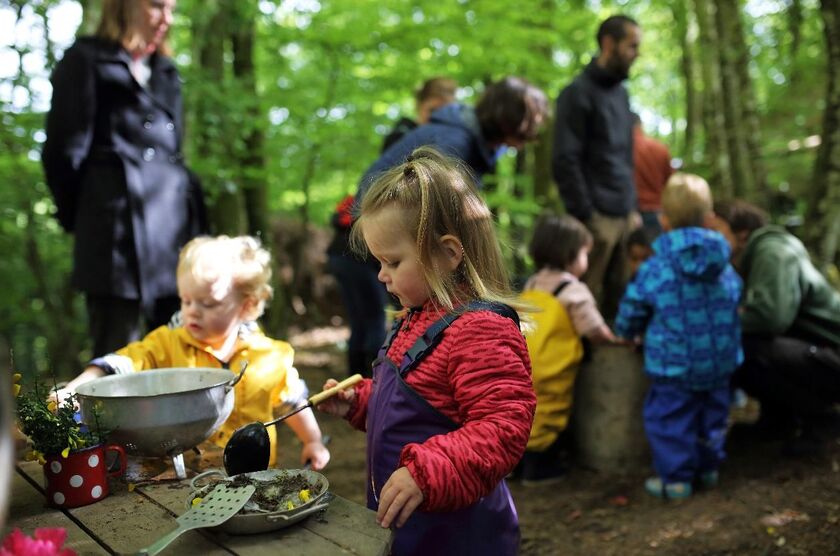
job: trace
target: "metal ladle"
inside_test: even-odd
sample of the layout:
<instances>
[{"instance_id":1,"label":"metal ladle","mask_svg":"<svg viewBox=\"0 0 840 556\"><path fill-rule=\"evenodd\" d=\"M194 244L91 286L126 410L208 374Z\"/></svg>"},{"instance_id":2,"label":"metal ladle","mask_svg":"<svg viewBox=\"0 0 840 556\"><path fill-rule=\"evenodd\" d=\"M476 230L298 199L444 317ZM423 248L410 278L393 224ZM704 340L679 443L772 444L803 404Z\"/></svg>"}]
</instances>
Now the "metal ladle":
<instances>
[{"instance_id":1,"label":"metal ladle","mask_svg":"<svg viewBox=\"0 0 840 556\"><path fill-rule=\"evenodd\" d=\"M276 424L305 409L314 407L333 396L339 392L360 382L363 377L359 374L355 374L332 387L308 398L307 403L294 409L283 415L266 423L254 422L239 428L234 432L224 448L223 463L228 476L251 472L264 470L268 468L270 457L270 439L268 434L267 427Z\"/></svg>"}]
</instances>

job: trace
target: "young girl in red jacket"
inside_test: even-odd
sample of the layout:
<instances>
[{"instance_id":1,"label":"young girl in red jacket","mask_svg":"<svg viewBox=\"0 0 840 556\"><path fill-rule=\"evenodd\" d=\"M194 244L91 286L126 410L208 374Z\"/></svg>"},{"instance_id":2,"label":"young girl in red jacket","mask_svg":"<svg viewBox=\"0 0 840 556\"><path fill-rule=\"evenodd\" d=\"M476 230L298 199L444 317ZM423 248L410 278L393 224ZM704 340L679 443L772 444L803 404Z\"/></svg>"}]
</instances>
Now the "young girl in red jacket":
<instances>
[{"instance_id":1,"label":"young girl in red jacket","mask_svg":"<svg viewBox=\"0 0 840 556\"><path fill-rule=\"evenodd\" d=\"M489 209L477 193L474 179L460 167L431 148L419 148L403 164L384 173L365 194L353 234L356 246L366 247L381 265L379 278L403 307L374 364L373 377L319 406L322 411L347 418L352 425L367 432L368 503L381 527L396 527L393 554L512 554L518 550L519 532L515 508L504 480L522 455L529 436L536 402L531 382L528 354L515 311L504 303L513 299Z\"/></svg>"}]
</instances>

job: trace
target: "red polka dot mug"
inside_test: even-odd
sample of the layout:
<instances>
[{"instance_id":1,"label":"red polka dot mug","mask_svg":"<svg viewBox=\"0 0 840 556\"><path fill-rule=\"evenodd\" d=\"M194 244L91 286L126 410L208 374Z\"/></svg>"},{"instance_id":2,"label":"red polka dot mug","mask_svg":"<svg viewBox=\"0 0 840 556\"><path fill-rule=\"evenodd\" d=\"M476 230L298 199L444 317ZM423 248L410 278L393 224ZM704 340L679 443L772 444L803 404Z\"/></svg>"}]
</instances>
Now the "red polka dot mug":
<instances>
[{"instance_id":1,"label":"red polka dot mug","mask_svg":"<svg viewBox=\"0 0 840 556\"><path fill-rule=\"evenodd\" d=\"M69 453L65 459L61 454L45 456L46 462L43 467L46 480L46 494L48 503L54 507L69 508L87 505L102 499L109 494L108 478L122 475L126 469L126 456L122 447L115 445L98 445ZM105 454L112 451L117 453L120 464L119 469L108 473L105 461Z\"/></svg>"}]
</instances>

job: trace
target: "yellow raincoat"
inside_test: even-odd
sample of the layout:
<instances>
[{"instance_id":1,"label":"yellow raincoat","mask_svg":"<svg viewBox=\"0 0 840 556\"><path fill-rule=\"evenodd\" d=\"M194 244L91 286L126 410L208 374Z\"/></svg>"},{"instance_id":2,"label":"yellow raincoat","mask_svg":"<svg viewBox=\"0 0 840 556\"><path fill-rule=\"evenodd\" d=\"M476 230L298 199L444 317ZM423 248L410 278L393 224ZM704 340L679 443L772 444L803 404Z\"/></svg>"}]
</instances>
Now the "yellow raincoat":
<instances>
[{"instance_id":1,"label":"yellow raincoat","mask_svg":"<svg viewBox=\"0 0 840 556\"><path fill-rule=\"evenodd\" d=\"M172 367L230 368L232 373L238 373L242 361L248 361L248 368L243 378L235 387L235 403L232 413L219 430L209 439L222 448L236 429L251 422L263 422L271 420L275 408L284 403L295 406L306 398L306 388L293 365L294 350L288 343L269 338L253 326L242 326L232 358L225 365L213 355L210 348L197 341L182 327L171 328L167 326L157 328L140 341L132 343L116 352L120 356L128 358L135 371ZM277 437L275 427L268 427L272 448L269 465L276 463Z\"/></svg>"},{"instance_id":2,"label":"yellow raincoat","mask_svg":"<svg viewBox=\"0 0 840 556\"><path fill-rule=\"evenodd\" d=\"M544 451L552 445L562 431L567 427L572 407L574 382L584 353L581 339L576 332L566 310L559 300L552 293L533 289L522 292L521 299L524 303L537 309L530 315L534 322L532 328L525 333L532 369L532 380L537 399L537 406L529 442L526 449L530 451Z\"/></svg>"}]
</instances>

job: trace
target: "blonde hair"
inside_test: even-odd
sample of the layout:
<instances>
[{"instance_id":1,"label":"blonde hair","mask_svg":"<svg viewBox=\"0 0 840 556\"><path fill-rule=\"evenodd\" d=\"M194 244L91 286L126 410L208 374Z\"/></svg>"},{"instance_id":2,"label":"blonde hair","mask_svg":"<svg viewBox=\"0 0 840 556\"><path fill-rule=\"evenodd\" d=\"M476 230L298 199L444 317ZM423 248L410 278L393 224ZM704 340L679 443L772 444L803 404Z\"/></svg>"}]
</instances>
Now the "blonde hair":
<instances>
[{"instance_id":1,"label":"blonde hair","mask_svg":"<svg viewBox=\"0 0 840 556\"><path fill-rule=\"evenodd\" d=\"M250 236L231 237L224 235L214 237L204 236L193 239L185 245L180 254L177 270L178 277L188 274L194 279L202 283L210 283L222 279L229 279L232 283L232 288L245 298L251 298L254 302L254 309L251 314L246 316L246 320L254 320L263 314L265 304L272 296L273 291L269 283L272 274L270 254L261 245L258 239Z\"/></svg>"},{"instance_id":2,"label":"blonde hair","mask_svg":"<svg viewBox=\"0 0 840 556\"><path fill-rule=\"evenodd\" d=\"M699 227L703 226L705 218L712 212L712 198L708 183L701 177L693 174L683 173L675 173L669 179L663 192L662 199L662 206L663 214L667 217L670 228Z\"/></svg>"},{"instance_id":3,"label":"blonde hair","mask_svg":"<svg viewBox=\"0 0 840 556\"><path fill-rule=\"evenodd\" d=\"M96 32L97 37L121 44L129 51L144 50L147 45L139 32L140 19L142 15L142 0L103 0L100 20ZM171 49L165 37L156 50L165 56L171 56Z\"/></svg>"},{"instance_id":4,"label":"blonde hair","mask_svg":"<svg viewBox=\"0 0 840 556\"><path fill-rule=\"evenodd\" d=\"M404 230L415 238L424 277L434 300L448 311L471 301L479 299L515 305L507 272L496 235L492 214L478 192L474 178L462 163L445 157L433 148L421 147L412 152L405 163L389 170L376 179L361 201L359 218L352 231L351 241L354 249L364 254L367 250L362 234L366 221L385 208L394 207L402 210ZM441 249L438 239L448 234L457 238L463 246L462 261L454 273L441 275L434 262Z\"/></svg>"}]
</instances>

